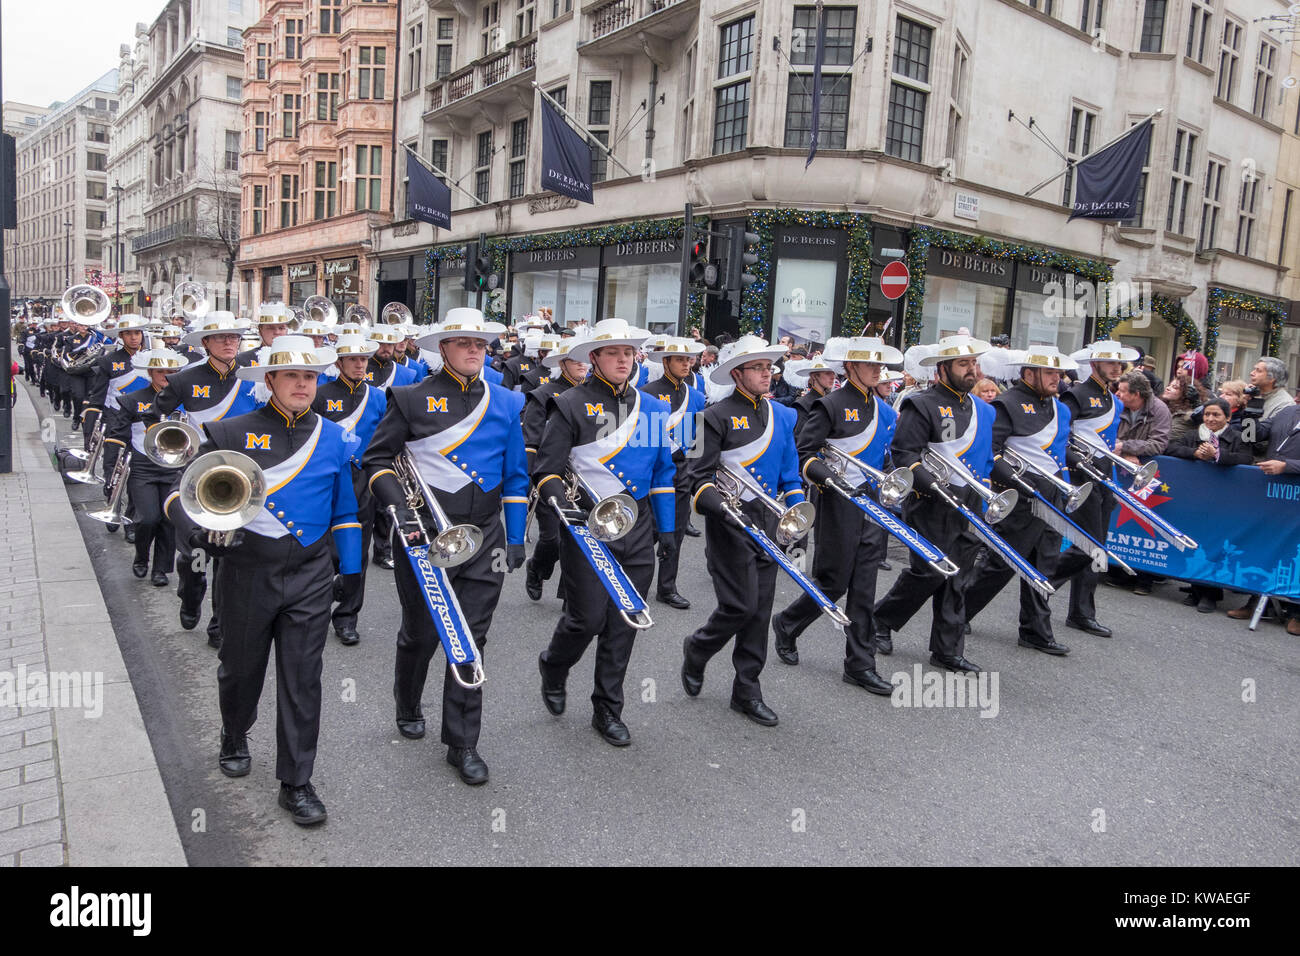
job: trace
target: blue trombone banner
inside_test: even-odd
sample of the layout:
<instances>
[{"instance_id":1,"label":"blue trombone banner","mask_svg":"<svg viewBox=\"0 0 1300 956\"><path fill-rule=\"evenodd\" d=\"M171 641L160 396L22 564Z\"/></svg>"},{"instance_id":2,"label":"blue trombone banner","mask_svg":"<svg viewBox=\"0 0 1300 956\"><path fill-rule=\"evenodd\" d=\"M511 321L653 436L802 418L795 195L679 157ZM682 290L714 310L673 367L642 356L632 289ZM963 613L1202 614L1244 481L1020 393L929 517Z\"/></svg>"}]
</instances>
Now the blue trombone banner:
<instances>
[{"instance_id":1,"label":"blue trombone banner","mask_svg":"<svg viewBox=\"0 0 1300 956\"><path fill-rule=\"evenodd\" d=\"M542 126L542 155L541 188L561 194L582 202L593 203L591 166L592 162L592 148L581 135L568 126L552 105L544 97L541 102Z\"/></svg>"},{"instance_id":2,"label":"blue trombone banner","mask_svg":"<svg viewBox=\"0 0 1300 956\"><path fill-rule=\"evenodd\" d=\"M451 229L451 189L423 165L415 155L408 150L407 155L408 198L407 203L407 216L411 219L427 222L441 228Z\"/></svg>"},{"instance_id":3,"label":"blue trombone banner","mask_svg":"<svg viewBox=\"0 0 1300 956\"><path fill-rule=\"evenodd\" d=\"M1222 467L1211 463L1160 456L1158 478L1144 502L1162 518L1198 543L1199 548L1180 551L1153 530L1149 523L1119 501L1113 512L1106 546L1136 570L1209 585L1300 600L1300 475L1267 476L1256 466Z\"/></svg>"}]
</instances>

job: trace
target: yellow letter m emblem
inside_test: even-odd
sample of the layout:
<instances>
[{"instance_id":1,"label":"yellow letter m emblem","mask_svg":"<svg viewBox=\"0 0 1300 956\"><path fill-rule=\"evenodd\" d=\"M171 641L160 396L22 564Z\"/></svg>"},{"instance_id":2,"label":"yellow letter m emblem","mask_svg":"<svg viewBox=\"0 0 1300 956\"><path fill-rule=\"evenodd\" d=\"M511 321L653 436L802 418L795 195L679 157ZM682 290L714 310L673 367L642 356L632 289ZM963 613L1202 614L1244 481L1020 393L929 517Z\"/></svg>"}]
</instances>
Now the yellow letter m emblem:
<instances>
[{"instance_id":1,"label":"yellow letter m emblem","mask_svg":"<svg viewBox=\"0 0 1300 956\"><path fill-rule=\"evenodd\" d=\"M246 450L252 450L258 448L269 451L270 438L270 434L255 435L251 433L246 433Z\"/></svg>"},{"instance_id":2,"label":"yellow letter m emblem","mask_svg":"<svg viewBox=\"0 0 1300 956\"><path fill-rule=\"evenodd\" d=\"M337 400L327 400L327 412L343 412L343 402L341 399Z\"/></svg>"},{"instance_id":3,"label":"yellow letter m emblem","mask_svg":"<svg viewBox=\"0 0 1300 956\"><path fill-rule=\"evenodd\" d=\"M604 414L603 403L585 403L586 413L587 417L591 417Z\"/></svg>"},{"instance_id":4,"label":"yellow letter m emblem","mask_svg":"<svg viewBox=\"0 0 1300 956\"><path fill-rule=\"evenodd\" d=\"M845 421L859 421L859 410L855 408L845 408Z\"/></svg>"},{"instance_id":5,"label":"yellow letter m emblem","mask_svg":"<svg viewBox=\"0 0 1300 956\"><path fill-rule=\"evenodd\" d=\"M731 416L732 429L749 429L749 424L747 416L738 417Z\"/></svg>"},{"instance_id":6,"label":"yellow letter m emblem","mask_svg":"<svg viewBox=\"0 0 1300 956\"><path fill-rule=\"evenodd\" d=\"M193 385L193 398L210 398L210 385L201 385L203 386L197 385Z\"/></svg>"},{"instance_id":7,"label":"yellow letter m emblem","mask_svg":"<svg viewBox=\"0 0 1300 956\"><path fill-rule=\"evenodd\" d=\"M427 397L427 412L447 412L447 401L446 397Z\"/></svg>"}]
</instances>

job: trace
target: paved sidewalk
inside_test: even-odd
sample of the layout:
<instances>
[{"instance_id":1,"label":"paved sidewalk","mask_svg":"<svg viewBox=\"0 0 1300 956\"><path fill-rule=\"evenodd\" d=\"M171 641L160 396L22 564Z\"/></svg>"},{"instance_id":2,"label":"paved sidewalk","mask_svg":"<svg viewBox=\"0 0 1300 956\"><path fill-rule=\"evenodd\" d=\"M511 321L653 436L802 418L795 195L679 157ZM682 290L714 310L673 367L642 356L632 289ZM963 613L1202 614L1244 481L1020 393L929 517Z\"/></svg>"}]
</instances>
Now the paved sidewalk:
<instances>
[{"instance_id":1,"label":"paved sidewalk","mask_svg":"<svg viewBox=\"0 0 1300 956\"><path fill-rule=\"evenodd\" d=\"M54 470L28 390L19 388L14 424L14 474L0 475L0 866L185 865L185 857L141 715L79 527L61 477Z\"/></svg>"}]
</instances>

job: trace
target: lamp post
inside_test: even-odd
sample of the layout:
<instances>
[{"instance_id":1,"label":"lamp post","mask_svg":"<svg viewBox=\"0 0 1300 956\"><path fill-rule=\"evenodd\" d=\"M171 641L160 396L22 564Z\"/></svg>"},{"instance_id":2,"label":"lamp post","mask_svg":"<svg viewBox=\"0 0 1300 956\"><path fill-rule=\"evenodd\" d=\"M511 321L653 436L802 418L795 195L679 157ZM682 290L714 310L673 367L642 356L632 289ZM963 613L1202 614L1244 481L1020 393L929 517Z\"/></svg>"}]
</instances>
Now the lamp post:
<instances>
[{"instance_id":1,"label":"lamp post","mask_svg":"<svg viewBox=\"0 0 1300 956\"><path fill-rule=\"evenodd\" d=\"M64 223L65 231L65 290L71 286L71 268L70 249L71 231L73 223L66 219Z\"/></svg>"},{"instance_id":2,"label":"lamp post","mask_svg":"<svg viewBox=\"0 0 1300 956\"><path fill-rule=\"evenodd\" d=\"M122 249L120 241L120 207L122 188L119 181L115 181L113 188L116 202L115 211L115 237L113 258L114 262L115 285L114 306L116 314L120 314L120 295L122 260Z\"/></svg>"}]
</instances>

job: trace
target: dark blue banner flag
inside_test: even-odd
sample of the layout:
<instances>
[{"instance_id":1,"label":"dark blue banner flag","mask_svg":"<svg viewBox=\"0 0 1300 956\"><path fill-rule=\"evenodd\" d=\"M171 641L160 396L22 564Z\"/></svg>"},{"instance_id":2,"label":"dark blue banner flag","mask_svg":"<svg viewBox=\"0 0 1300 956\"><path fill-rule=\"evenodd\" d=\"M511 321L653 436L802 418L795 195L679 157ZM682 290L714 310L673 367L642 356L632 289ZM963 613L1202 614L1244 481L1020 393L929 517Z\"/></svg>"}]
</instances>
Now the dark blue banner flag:
<instances>
[{"instance_id":1,"label":"dark blue banner flag","mask_svg":"<svg viewBox=\"0 0 1300 956\"><path fill-rule=\"evenodd\" d=\"M408 183L407 218L427 222L442 228L451 229L451 189L423 165L414 153L407 151L407 171Z\"/></svg>"},{"instance_id":2,"label":"dark blue banner flag","mask_svg":"<svg viewBox=\"0 0 1300 956\"><path fill-rule=\"evenodd\" d=\"M591 165L591 147L582 136L567 125L562 117L547 100L543 99L541 104L542 124L542 158L541 187L585 203L593 203Z\"/></svg>"},{"instance_id":3,"label":"dark blue banner flag","mask_svg":"<svg viewBox=\"0 0 1300 956\"><path fill-rule=\"evenodd\" d=\"M1211 463L1159 456L1158 480L1144 498L1144 504L1184 534L1195 540L1200 547L1179 551L1155 530L1149 520L1120 502L1113 511L1106 547L1136 570L1186 581L1300 600L1300 476L1282 474L1270 476L1253 466L1221 466Z\"/></svg>"},{"instance_id":4,"label":"dark blue banner flag","mask_svg":"<svg viewBox=\"0 0 1300 956\"><path fill-rule=\"evenodd\" d=\"M810 147L805 166L806 170L810 166L815 157L818 145L820 123L823 69L825 57L826 15L822 4L818 2L817 9L818 18L814 66L812 78L811 128Z\"/></svg>"},{"instance_id":5,"label":"dark blue banner flag","mask_svg":"<svg viewBox=\"0 0 1300 956\"><path fill-rule=\"evenodd\" d=\"M1153 123L1148 118L1114 143L1074 164L1075 196L1069 219L1080 218L1110 221L1122 221L1132 218L1141 182L1142 168L1146 163Z\"/></svg>"}]
</instances>

